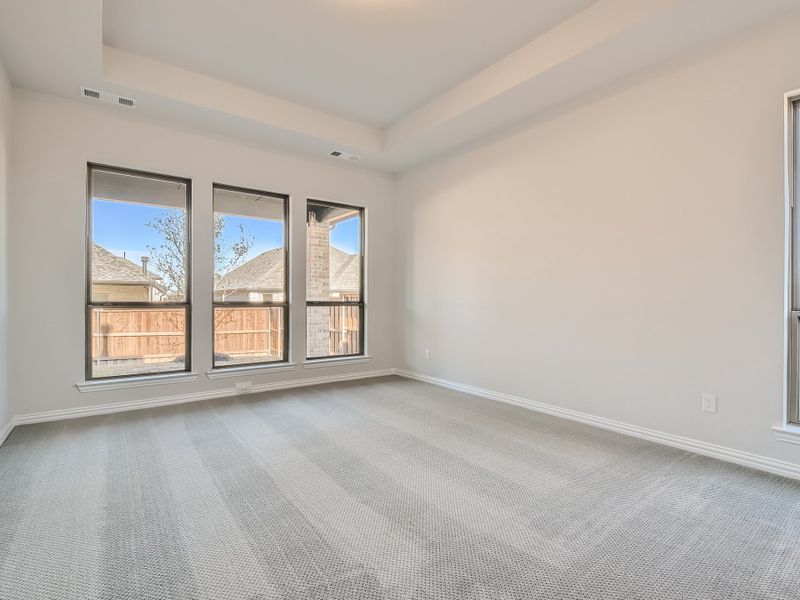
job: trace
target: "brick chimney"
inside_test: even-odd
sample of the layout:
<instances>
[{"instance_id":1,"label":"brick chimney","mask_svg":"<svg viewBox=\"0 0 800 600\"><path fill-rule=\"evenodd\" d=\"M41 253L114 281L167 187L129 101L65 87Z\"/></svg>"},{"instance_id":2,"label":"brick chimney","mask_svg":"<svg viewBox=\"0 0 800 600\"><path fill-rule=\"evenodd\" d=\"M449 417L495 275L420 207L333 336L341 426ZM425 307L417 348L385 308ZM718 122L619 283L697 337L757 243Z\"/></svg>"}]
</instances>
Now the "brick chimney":
<instances>
[{"instance_id":1,"label":"brick chimney","mask_svg":"<svg viewBox=\"0 0 800 600\"><path fill-rule=\"evenodd\" d=\"M315 212L309 210L307 224L307 299L317 301L330 299L330 226L323 222L317 222ZM318 356L326 356L329 352L329 317L330 311L328 307L309 307L307 317L307 355L311 357Z\"/></svg>"}]
</instances>

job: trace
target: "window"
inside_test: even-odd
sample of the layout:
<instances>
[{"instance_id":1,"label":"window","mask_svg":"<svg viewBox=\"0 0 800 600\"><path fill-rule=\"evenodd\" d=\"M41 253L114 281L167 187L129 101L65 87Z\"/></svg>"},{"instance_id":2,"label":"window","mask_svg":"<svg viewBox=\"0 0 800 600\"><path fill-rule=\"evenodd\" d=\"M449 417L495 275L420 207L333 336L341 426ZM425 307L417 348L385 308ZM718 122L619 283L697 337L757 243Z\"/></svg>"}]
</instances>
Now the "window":
<instances>
[{"instance_id":1,"label":"window","mask_svg":"<svg viewBox=\"0 0 800 600\"><path fill-rule=\"evenodd\" d=\"M189 219L191 182L185 179L89 164L88 173L88 198L86 348L86 379L96 379L186 371L190 369L190 303L189 254L190 242Z\"/></svg>"},{"instance_id":2,"label":"window","mask_svg":"<svg viewBox=\"0 0 800 600\"><path fill-rule=\"evenodd\" d=\"M789 241L789 283L788 287L789 323L789 356L788 373L789 379L788 392L789 398L787 414L789 423L800 424L800 223L800 215L798 215L800 186L800 97L789 98L789 108L788 115L790 143L788 147L789 156L787 177L789 193L789 229L787 234Z\"/></svg>"},{"instance_id":3,"label":"window","mask_svg":"<svg viewBox=\"0 0 800 600\"><path fill-rule=\"evenodd\" d=\"M364 353L364 211L360 208L309 199L307 203L307 255L306 259L307 329L307 359L315 359L330 357L359 355Z\"/></svg>"},{"instance_id":4,"label":"window","mask_svg":"<svg viewBox=\"0 0 800 600\"><path fill-rule=\"evenodd\" d=\"M213 305L214 346L213 367L220 368L288 361L288 304L286 298L288 275L288 196L215 184L213 191L214 215L214 290Z\"/></svg>"}]
</instances>

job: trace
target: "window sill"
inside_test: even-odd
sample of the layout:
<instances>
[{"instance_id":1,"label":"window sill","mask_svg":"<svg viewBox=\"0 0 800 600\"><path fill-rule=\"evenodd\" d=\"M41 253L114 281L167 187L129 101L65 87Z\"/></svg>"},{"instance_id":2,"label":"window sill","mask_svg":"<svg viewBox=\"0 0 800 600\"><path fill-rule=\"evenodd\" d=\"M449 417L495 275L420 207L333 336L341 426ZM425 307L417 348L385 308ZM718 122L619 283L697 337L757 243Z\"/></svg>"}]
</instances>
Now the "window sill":
<instances>
[{"instance_id":1,"label":"window sill","mask_svg":"<svg viewBox=\"0 0 800 600\"><path fill-rule=\"evenodd\" d=\"M779 441L800 445L800 426L788 424L781 426L776 426L772 428L775 436Z\"/></svg>"},{"instance_id":2,"label":"window sill","mask_svg":"<svg viewBox=\"0 0 800 600\"><path fill-rule=\"evenodd\" d=\"M227 368L215 369L206 372L207 377L212 380L219 379L238 377L245 375L258 374L263 374L295 370L296 363L282 363L260 365L232 367Z\"/></svg>"},{"instance_id":3,"label":"window sill","mask_svg":"<svg viewBox=\"0 0 800 600\"><path fill-rule=\"evenodd\" d=\"M178 373L173 373L154 375L148 375L109 379L91 380L75 384L78 389L82 393L141 387L164 384L180 383L198 380L198 373L190 372L180 372Z\"/></svg>"},{"instance_id":4,"label":"window sill","mask_svg":"<svg viewBox=\"0 0 800 600\"><path fill-rule=\"evenodd\" d=\"M303 364L303 368L317 368L328 367L343 364L357 364L366 363L371 360L371 356L362 355L349 357L331 358L306 360Z\"/></svg>"}]
</instances>

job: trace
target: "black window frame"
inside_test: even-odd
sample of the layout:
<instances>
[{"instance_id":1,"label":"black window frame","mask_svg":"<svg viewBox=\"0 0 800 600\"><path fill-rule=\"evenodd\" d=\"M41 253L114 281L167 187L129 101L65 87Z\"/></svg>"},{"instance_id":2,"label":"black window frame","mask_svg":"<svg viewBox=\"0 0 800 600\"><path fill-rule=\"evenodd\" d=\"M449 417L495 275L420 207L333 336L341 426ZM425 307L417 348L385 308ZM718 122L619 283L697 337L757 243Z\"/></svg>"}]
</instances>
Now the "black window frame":
<instances>
[{"instance_id":1,"label":"black window frame","mask_svg":"<svg viewBox=\"0 0 800 600\"><path fill-rule=\"evenodd\" d=\"M800 216L798 212L798 204L800 200L800 126L800 90L786 95L786 249L786 295L787 353L786 371L788 379L786 387L787 396L786 400L784 424L800 427L800 238Z\"/></svg>"},{"instance_id":2,"label":"black window frame","mask_svg":"<svg viewBox=\"0 0 800 600\"><path fill-rule=\"evenodd\" d=\"M218 189L234 192L260 195L283 200L284 256L284 302L218 301L214 299L214 283L212 280L212 371L222 371L228 369L242 369L284 364L290 361L290 279L289 274L290 262L289 255L290 251L289 224L290 212L289 208L290 196L286 194L213 182L212 187L212 217L217 213L214 201L214 192ZM216 328L214 314L217 307L231 307L266 308L279 307L283 309L283 356L281 361L275 361L251 362L228 365L216 365ZM212 274L214 271L215 257L212 256Z\"/></svg>"},{"instance_id":3,"label":"black window frame","mask_svg":"<svg viewBox=\"0 0 800 600\"><path fill-rule=\"evenodd\" d=\"M100 381L174 375L191 372L192 364L192 303L191 299L192 279L192 180L188 178L92 162L87 162L86 208L85 281L85 381ZM93 224L92 216L93 174L96 170L184 184L186 197L186 276L185 297L183 302L100 301L92 301L92 262ZM106 307L119 308L182 308L185 313L184 369L104 376L94 376L92 368L92 332L91 321L93 309Z\"/></svg>"},{"instance_id":4,"label":"black window frame","mask_svg":"<svg viewBox=\"0 0 800 600\"><path fill-rule=\"evenodd\" d=\"M308 307L319 306L325 307L342 306L359 306L359 348L357 353L343 354L330 354L312 357L308 356L308 336L306 332L306 355L305 360L309 362L315 361L350 358L365 356L366 340L366 301L365 268L366 246L366 211L365 207L311 198L307 198L305 207L306 213L306 224L308 221L309 203L335 208L345 209L358 211L360 220L359 234L360 238L359 251L359 301L313 301L308 299L307 282L306 286L306 328L308 324ZM308 260L306 256L306 272L308 265Z\"/></svg>"}]
</instances>

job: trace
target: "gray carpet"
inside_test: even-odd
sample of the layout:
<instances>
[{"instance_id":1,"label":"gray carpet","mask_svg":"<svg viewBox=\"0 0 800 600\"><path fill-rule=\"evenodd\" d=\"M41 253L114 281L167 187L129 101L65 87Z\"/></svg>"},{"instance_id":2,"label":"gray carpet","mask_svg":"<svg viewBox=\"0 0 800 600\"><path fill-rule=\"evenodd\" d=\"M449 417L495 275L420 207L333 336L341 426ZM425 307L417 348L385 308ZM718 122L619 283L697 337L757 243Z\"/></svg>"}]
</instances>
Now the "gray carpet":
<instances>
[{"instance_id":1,"label":"gray carpet","mask_svg":"<svg viewBox=\"0 0 800 600\"><path fill-rule=\"evenodd\" d=\"M408 380L391 377L16 428L0 452L0 599L75 599L350 599L777 599L800 598L800 484L646 442Z\"/></svg>"}]
</instances>

